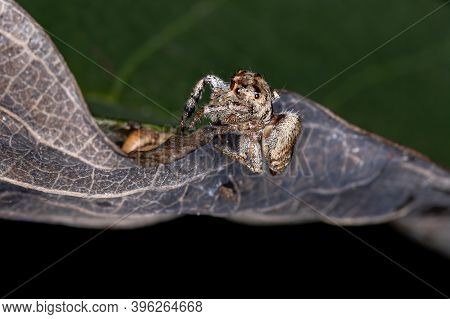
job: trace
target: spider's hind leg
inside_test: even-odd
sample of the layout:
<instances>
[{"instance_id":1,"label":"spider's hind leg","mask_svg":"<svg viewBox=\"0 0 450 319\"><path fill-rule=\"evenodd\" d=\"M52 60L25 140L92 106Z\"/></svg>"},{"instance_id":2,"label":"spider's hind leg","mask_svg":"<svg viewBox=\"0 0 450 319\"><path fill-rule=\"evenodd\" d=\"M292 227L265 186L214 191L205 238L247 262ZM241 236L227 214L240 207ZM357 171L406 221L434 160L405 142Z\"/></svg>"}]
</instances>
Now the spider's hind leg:
<instances>
[{"instance_id":1,"label":"spider's hind leg","mask_svg":"<svg viewBox=\"0 0 450 319\"><path fill-rule=\"evenodd\" d=\"M263 160L261 146L259 142L245 135L239 135L239 149L235 150L231 149L228 145L214 145L216 149L232 159L237 161L246 167L251 171L255 173L259 174L263 172Z\"/></svg>"},{"instance_id":2,"label":"spider's hind leg","mask_svg":"<svg viewBox=\"0 0 450 319\"><path fill-rule=\"evenodd\" d=\"M192 92L189 98L186 103L180 124L181 131L184 131L187 119L191 117L195 110L195 109L199 102L201 98L206 85L210 87L212 91L219 89L225 90L228 86L228 84L218 77L214 75L207 75L199 81L197 83L194 87Z\"/></svg>"}]
</instances>

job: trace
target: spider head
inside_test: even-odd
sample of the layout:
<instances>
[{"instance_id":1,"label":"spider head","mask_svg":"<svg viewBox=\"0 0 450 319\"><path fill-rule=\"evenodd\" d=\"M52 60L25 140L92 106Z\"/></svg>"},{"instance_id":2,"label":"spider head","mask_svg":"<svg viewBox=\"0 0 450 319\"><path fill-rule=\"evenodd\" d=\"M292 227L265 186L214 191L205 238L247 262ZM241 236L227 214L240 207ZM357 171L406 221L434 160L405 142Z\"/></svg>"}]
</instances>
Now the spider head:
<instances>
[{"instance_id":1,"label":"spider head","mask_svg":"<svg viewBox=\"0 0 450 319\"><path fill-rule=\"evenodd\" d=\"M260 74L249 71L239 70L232 77L230 83L230 92L239 103L247 108L253 119L262 119L265 123L269 121L272 115L272 101L277 98L278 94L274 91L272 92L268 84Z\"/></svg>"}]
</instances>

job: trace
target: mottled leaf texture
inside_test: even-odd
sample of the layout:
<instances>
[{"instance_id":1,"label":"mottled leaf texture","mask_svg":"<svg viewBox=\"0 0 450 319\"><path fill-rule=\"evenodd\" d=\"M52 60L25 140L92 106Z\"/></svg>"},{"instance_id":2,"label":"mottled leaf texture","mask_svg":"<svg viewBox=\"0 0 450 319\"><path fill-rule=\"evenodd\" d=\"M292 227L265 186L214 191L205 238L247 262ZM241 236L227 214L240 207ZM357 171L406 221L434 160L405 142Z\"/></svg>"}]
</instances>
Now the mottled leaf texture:
<instances>
[{"instance_id":1,"label":"mottled leaf texture","mask_svg":"<svg viewBox=\"0 0 450 319\"><path fill-rule=\"evenodd\" d=\"M239 164L224 157L208 144L173 163L145 168L138 165L124 155L107 136L118 136L113 126L103 125L101 130L89 112L78 87L67 66L47 35L21 7L11 0L0 0L0 218L62 224L80 227L140 227L186 214L212 215L250 223L282 223L316 221L344 224L364 224L394 220L408 215L419 221L437 217L448 222L450 202L450 174L419 154L361 130L343 121L323 107L294 93L282 92L280 100L275 104L275 110L296 109L303 117L303 133L296 146L291 164L285 172L276 176L251 174Z\"/></svg>"}]
</instances>

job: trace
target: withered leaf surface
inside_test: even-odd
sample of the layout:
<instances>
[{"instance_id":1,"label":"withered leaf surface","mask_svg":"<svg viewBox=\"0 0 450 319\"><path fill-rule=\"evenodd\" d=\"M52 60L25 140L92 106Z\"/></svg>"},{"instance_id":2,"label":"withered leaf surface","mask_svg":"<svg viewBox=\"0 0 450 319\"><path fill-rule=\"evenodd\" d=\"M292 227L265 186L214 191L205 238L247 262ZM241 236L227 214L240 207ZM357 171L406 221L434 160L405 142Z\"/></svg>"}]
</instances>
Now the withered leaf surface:
<instances>
[{"instance_id":1,"label":"withered leaf surface","mask_svg":"<svg viewBox=\"0 0 450 319\"><path fill-rule=\"evenodd\" d=\"M304 118L302 136L297 143L291 164L285 172L276 176L251 174L240 165L224 157L209 144L170 164L147 168L141 167L125 156L107 136L117 136L114 128L104 124L102 131L90 113L77 85L67 66L47 35L28 14L13 1L0 0L0 218L62 224L80 227L137 227L187 214L211 215L252 223L302 222L319 220L344 224L364 224L392 220L408 215L424 214L437 207L448 213L450 205L450 173L418 154L361 130L343 121L323 107L294 93L282 92L280 100L275 105L276 110L297 109Z\"/></svg>"}]
</instances>

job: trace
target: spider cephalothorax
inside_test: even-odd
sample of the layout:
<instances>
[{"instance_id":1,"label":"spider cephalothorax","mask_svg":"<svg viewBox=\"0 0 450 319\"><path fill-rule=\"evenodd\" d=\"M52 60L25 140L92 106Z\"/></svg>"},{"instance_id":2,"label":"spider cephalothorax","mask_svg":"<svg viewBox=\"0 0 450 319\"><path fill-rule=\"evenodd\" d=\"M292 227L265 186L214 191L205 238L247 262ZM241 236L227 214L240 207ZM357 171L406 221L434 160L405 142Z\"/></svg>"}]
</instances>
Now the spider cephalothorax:
<instances>
[{"instance_id":1,"label":"spider cephalothorax","mask_svg":"<svg viewBox=\"0 0 450 319\"><path fill-rule=\"evenodd\" d=\"M272 102L278 98L278 94L270 89L269 85L259 74L248 71L240 70L232 76L230 83L226 83L215 75L208 75L199 81L194 88L192 93L186 104L180 126L183 132L187 120L193 115L189 128L193 129L197 123L204 117L210 120L212 124L219 127L219 132L239 134L239 145L238 150L233 150L227 146L216 146L221 152L247 166L254 173L263 173L263 157L267 160L272 174L282 172L289 163L294 146L301 130L301 120L295 112L287 112L279 114L273 114ZM211 86L211 100L202 108L194 112L206 85Z\"/></svg>"}]
</instances>

